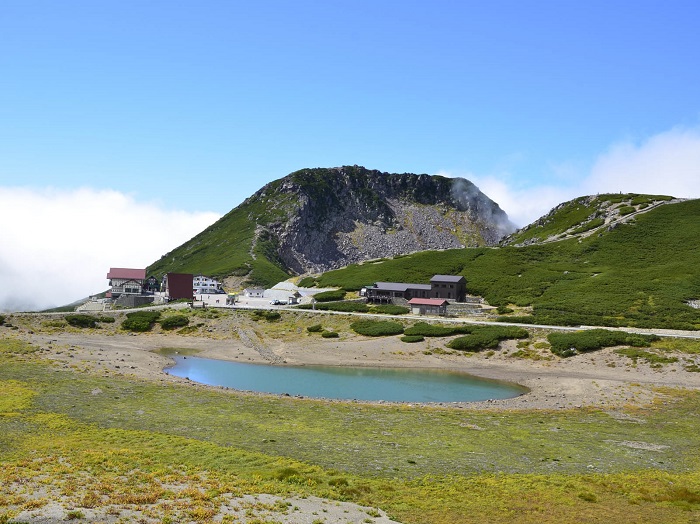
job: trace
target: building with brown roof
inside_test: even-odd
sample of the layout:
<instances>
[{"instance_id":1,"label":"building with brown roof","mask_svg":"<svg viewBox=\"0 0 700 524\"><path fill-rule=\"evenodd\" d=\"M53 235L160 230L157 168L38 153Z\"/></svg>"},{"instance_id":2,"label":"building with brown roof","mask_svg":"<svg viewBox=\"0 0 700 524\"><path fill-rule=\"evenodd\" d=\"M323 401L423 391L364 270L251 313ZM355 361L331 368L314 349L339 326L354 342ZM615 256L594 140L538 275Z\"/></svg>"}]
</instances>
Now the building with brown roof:
<instances>
[{"instance_id":1,"label":"building with brown roof","mask_svg":"<svg viewBox=\"0 0 700 524\"><path fill-rule=\"evenodd\" d=\"M106 296L115 299L124 294L138 295L142 293L146 277L146 269L118 268L110 268L106 278L109 279L110 290Z\"/></svg>"}]
</instances>

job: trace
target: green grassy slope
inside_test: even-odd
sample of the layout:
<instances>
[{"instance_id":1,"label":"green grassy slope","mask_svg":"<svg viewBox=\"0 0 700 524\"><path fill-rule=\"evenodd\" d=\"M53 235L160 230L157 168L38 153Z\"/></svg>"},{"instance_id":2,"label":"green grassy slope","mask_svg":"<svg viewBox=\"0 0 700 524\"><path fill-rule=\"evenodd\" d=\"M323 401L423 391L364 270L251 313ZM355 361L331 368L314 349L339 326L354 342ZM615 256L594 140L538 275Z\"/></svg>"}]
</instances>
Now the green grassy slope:
<instances>
[{"instance_id":1,"label":"green grassy slope","mask_svg":"<svg viewBox=\"0 0 700 524\"><path fill-rule=\"evenodd\" d=\"M567 234L577 234L586 232L603 225L606 217L624 216L632 212L645 209L655 204L672 200L671 196L629 194L603 194L595 196L581 197L561 204L529 226L520 230L507 238L507 244L512 245L534 240L560 239Z\"/></svg>"},{"instance_id":2,"label":"green grassy slope","mask_svg":"<svg viewBox=\"0 0 700 524\"><path fill-rule=\"evenodd\" d=\"M631 224L623 224L612 230L586 238L522 247L483 248L421 253L401 258L357 265L324 274L316 280L320 286L340 286L351 291L376 281L390 281L426 283L434 273L461 274L467 278L468 292L485 297L493 305L533 306L533 321L556 324L622 325L687 329L700 329L700 311L687 305L684 301L700 298L700 269L697 263L700 232L700 199L662 206L637 216Z\"/></svg>"},{"instance_id":3,"label":"green grassy slope","mask_svg":"<svg viewBox=\"0 0 700 524\"><path fill-rule=\"evenodd\" d=\"M250 280L252 284L268 285L289 278L288 274L281 265L275 261L274 250L270 239L264 236L254 243L256 228L258 224L264 225L284 217L289 203L282 198L262 195L258 197L252 197L186 243L165 255L159 260L147 268L148 275L161 275L167 272L194 273L202 273L210 276L221 277L232 275L242 276L250 274ZM275 187L273 183L268 186L272 192Z\"/></svg>"}]
</instances>

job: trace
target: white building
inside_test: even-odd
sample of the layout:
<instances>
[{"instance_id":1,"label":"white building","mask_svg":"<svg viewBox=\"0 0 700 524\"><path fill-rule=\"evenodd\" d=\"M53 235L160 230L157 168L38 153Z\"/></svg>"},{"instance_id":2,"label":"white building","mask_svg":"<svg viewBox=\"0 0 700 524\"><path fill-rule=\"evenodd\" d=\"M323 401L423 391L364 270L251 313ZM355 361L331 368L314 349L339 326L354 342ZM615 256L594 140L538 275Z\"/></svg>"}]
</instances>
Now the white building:
<instances>
[{"instance_id":1,"label":"white building","mask_svg":"<svg viewBox=\"0 0 700 524\"><path fill-rule=\"evenodd\" d=\"M253 297L260 298L264 296L264 289L256 288L247 288L243 290L243 292L245 297Z\"/></svg>"},{"instance_id":2,"label":"white building","mask_svg":"<svg viewBox=\"0 0 700 524\"><path fill-rule=\"evenodd\" d=\"M216 280L205 276L200 274L193 277L193 294L209 294L222 293L222 284Z\"/></svg>"}]
</instances>

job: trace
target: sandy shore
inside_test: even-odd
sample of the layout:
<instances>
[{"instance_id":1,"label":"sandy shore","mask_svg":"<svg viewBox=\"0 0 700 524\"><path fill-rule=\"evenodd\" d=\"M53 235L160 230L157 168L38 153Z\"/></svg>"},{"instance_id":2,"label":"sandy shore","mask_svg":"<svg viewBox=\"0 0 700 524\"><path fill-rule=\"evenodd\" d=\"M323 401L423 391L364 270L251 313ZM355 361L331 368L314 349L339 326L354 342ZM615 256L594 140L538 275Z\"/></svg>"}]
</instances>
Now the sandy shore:
<instances>
[{"instance_id":1,"label":"sandy shore","mask_svg":"<svg viewBox=\"0 0 700 524\"><path fill-rule=\"evenodd\" d=\"M427 341L415 344L402 343L397 337L373 339L357 336L345 340L325 339L303 335L289 340L271 339L261 340L252 330L227 338L213 338L154 333L136 335L86 333L26 334L25 338L45 349L43 354L68 366L81 363L100 373L122 375L163 382L193 383L169 375L162 370L172 363L171 359L156 352L163 348L176 348L193 352L202 357L243 362L282 365L316 365L398 367L441 369L467 373L480 377L515 383L527 387L529 392L511 399L453 404L449 406L472 409L567 409L588 406L615 409L630 404L645 404L660 396L657 386L700 389L700 374L684 371L683 361L692 357L685 355L679 362L656 369L641 361L636 364L630 359L615 354L611 348L562 360L543 349L533 358L514 358L515 342L506 342L497 352L473 354L458 352L444 352L444 342Z\"/></svg>"}]
</instances>

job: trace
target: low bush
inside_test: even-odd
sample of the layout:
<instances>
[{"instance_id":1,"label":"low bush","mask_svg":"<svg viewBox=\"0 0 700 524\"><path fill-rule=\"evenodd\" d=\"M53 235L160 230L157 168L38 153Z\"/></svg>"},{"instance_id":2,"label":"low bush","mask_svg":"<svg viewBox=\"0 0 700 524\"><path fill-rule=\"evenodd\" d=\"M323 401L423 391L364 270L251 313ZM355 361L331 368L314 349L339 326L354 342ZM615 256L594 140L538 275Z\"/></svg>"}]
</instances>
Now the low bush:
<instances>
[{"instance_id":1,"label":"low bush","mask_svg":"<svg viewBox=\"0 0 700 524\"><path fill-rule=\"evenodd\" d=\"M114 317L108 316L99 316L98 318L97 316L97 321L101 323L115 323L116 319Z\"/></svg>"},{"instance_id":2,"label":"low bush","mask_svg":"<svg viewBox=\"0 0 700 524\"><path fill-rule=\"evenodd\" d=\"M338 338L339 336L338 332L324 330L323 332L322 330L321 336L324 338Z\"/></svg>"},{"instance_id":3,"label":"low bush","mask_svg":"<svg viewBox=\"0 0 700 524\"><path fill-rule=\"evenodd\" d=\"M502 340L517 339L524 339L529 337L529 333L525 329L512 326L473 326L470 334L465 336L459 337L449 342L446 346L452 349L472 352L479 351L483 349L495 349Z\"/></svg>"},{"instance_id":4,"label":"low bush","mask_svg":"<svg viewBox=\"0 0 700 524\"><path fill-rule=\"evenodd\" d=\"M66 320L60 319L57 319L53 320L48 320L44 321L41 323L42 327L47 328L65 328L67 324Z\"/></svg>"},{"instance_id":5,"label":"low bush","mask_svg":"<svg viewBox=\"0 0 700 524\"><path fill-rule=\"evenodd\" d=\"M5 316L1 315L0 316L0 326L4 325L6 318Z\"/></svg>"},{"instance_id":6,"label":"low bush","mask_svg":"<svg viewBox=\"0 0 700 524\"><path fill-rule=\"evenodd\" d=\"M618 209L620 215L623 216L630 214L635 211L636 211L636 208L632 206L623 206Z\"/></svg>"},{"instance_id":7,"label":"low bush","mask_svg":"<svg viewBox=\"0 0 700 524\"><path fill-rule=\"evenodd\" d=\"M375 337L380 336L389 336L402 334L404 332L404 328L402 324L398 322L386 321L360 320L352 323L350 326L355 332L362 335Z\"/></svg>"},{"instance_id":8,"label":"low bush","mask_svg":"<svg viewBox=\"0 0 700 524\"><path fill-rule=\"evenodd\" d=\"M373 313L393 315L402 315L407 314L411 311L407 307L390 304L383 304L381 305L373 306L372 311Z\"/></svg>"},{"instance_id":9,"label":"low bush","mask_svg":"<svg viewBox=\"0 0 700 524\"><path fill-rule=\"evenodd\" d=\"M322 292L318 293L314 295L314 299L318 302L328 302L339 301L343 300L346 294L345 290L339 289L341 290L334 290Z\"/></svg>"},{"instance_id":10,"label":"low bush","mask_svg":"<svg viewBox=\"0 0 700 524\"><path fill-rule=\"evenodd\" d=\"M279 320L281 317L281 313L274 311L265 311L255 310L252 317L254 321L265 320L269 322L273 322Z\"/></svg>"},{"instance_id":11,"label":"low bush","mask_svg":"<svg viewBox=\"0 0 700 524\"><path fill-rule=\"evenodd\" d=\"M579 234L601 226L605 224L605 220L601 217L597 217L587 222L581 226L570 232L573 234Z\"/></svg>"},{"instance_id":12,"label":"low bush","mask_svg":"<svg viewBox=\"0 0 700 524\"><path fill-rule=\"evenodd\" d=\"M95 328L98 321L97 317L91 315L81 314L76 314L74 315L66 315L65 319L68 324L74 327L85 328Z\"/></svg>"},{"instance_id":13,"label":"low bush","mask_svg":"<svg viewBox=\"0 0 700 524\"><path fill-rule=\"evenodd\" d=\"M444 337L459 334L471 333L474 328L472 326L462 325L447 326L441 325L431 324L424 322L419 322L404 331L404 334L410 336L437 337Z\"/></svg>"},{"instance_id":14,"label":"low bush","mask_svg":"<svg viewBox=\"0 0 700 524\"><path fill-rule=\"evenodd\" d=\"M189 318L184 315L175 315L162 319L160 322L161 328L168 330L186 326L189 324Z\"/></svg>"},{"instance_id":15,"label":"low bush","mask_svg":"<svg viewBox=\"0 0 700 524\"><path fill-rule=\"evenodd\" d=\"M404 335L399 339L403 342L408 343L412 343L421 342L425 340L424 336L418 335Z\"/></svg>"},{"instance_id":16,"label":"low bush","mask_svg":"<svg viewBox=\"0 0 700 524\"><path fill-rule=\"evenodd\" d=\"M499 315L503 315L511 313L515 312L514 311L513 309L506 306L500 305L502 306L498 306L496 310Z\"/></svg>"},{"instance_id":17,"label":"low bush","mask_svg":"<svg viewBox=\"0 0 700 524\"><path fill-rule=\"evenodd\" d=\"M323 330L323 328L321 324L317 324L307 327L307 331L310 333L315 333L324 331Z\"/></svg>"},{"instance_id":18,"label":"low bush","mask_svg":"<svg viewBox=\"0 0 700 524\"><path fill-rule=\"evenodd\" d=\"M155 323L157 322L160 316L160 312L154 311L139 311L137 312L127 313L126 318L121 325L122 329L135 332L143 332L150 331Z\"/></svg>"},{"instance_id":19,"label":"low bush","mask_svg":"<svg viewBox=\"0 0 700 524\"><path fill-rule=\"evenodd\" d=\"M365 303L357 302L329 302L327 303L305 304L298 307L298 308L307 310L311 309L336 311L345 312L359 312L366 313L370 311L370 308Z\"/></svg>"},{"instance_id":20,"label":"low bush","mask_svg":"<svg viewBox=\"0 0 700 524\"><path fill-rule=\"evenodd\" d=\"M558 332L550 333L547 337L551 345L551 351L555 354L562 357L569 357L582 352L588 352L597 350L607 347L626 345L636 347L649 347L653 341L658 340L659 337L652 335L645 335L633 334L620 331L613 331L602 329L593 329L568 333L562 333Z\"/></svg>"},{"instance_id":21,"label":"low bush","mask_svg":"<svg viewBox=\"0 0 700 524\"><path fill-rule=\"evenodd\" d=\"M495 320L498 322L505 322L523 324L534 324L535 320L534 316L530 315L523 315L525 316L503 317L499 317Z\"/></svg>"}]
</instances>

